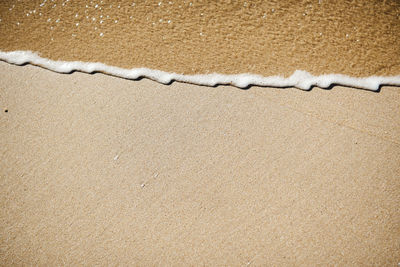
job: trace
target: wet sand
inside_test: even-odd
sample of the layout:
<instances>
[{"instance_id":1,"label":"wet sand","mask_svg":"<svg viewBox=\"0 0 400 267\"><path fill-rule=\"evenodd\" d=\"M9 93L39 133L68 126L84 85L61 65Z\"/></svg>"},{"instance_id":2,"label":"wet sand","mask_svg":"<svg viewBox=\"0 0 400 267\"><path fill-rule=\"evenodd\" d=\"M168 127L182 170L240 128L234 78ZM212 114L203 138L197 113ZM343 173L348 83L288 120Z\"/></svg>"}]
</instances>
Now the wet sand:
<instances>
[{"instance_id":1,"label":"wet sand","mask_svg":"<svg viewBox=\"0 0 400 267\"><path fill-rule=\"evenodd\" d=\"M91 62L100 62L110 65L127 68L142 67L186 74L211 73L215 72L226 74L251 73L267 76L278 75L289 76L296 70L306 70L314 75L338 73L359 77L375 75L398 75L400 70L400 5L398 1L264 1L119 1L43 1L4 1L0 7L0 51L27 50L39 52L42 57L58 60L77 60Z\"/></svg>"}]
</instances>

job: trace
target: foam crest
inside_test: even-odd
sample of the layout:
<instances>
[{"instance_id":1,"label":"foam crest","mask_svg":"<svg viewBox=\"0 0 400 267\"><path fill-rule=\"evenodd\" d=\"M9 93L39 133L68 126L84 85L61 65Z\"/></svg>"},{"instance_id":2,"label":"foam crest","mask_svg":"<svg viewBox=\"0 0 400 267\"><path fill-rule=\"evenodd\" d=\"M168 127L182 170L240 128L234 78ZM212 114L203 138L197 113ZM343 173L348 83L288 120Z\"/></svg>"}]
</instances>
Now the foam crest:
<instances>
[{"instance_id":1,"label":"foam crest","mask_svg":"<svg viewBox=\"0 0 400 267\"><path fill-rule=\"evenodd\" d=\"M174 81L189 83L208 86L224 85L232 85L241 88L245 88L252 85L256 86L273 87L295 87L304 90L310 90L314 85L323 88L327 88L334 84L351 87L377 91L381 85L385 85L400 86L400 75L394 76L373 76L360 78L339 74L327 74L314 76L306 71L298 70L294 72L291 76L286 78L281 76L270 76L266 77L259 75L242 73L244 74L227 75L214 73L215 74L204 74L188 75L173 73L145 68L140 68L126 69L107 65L100 63L73 61L56 61L44 58L30 51L20 51L4 52L0 51L0 60L17 65L22 65L28 63L39 66L60 73L70 73L74 71L86 72L87 73L99 72L128 79L136 79L143 77L159 82L163 84L168 84Z\"/></svg>"}]
</instances>

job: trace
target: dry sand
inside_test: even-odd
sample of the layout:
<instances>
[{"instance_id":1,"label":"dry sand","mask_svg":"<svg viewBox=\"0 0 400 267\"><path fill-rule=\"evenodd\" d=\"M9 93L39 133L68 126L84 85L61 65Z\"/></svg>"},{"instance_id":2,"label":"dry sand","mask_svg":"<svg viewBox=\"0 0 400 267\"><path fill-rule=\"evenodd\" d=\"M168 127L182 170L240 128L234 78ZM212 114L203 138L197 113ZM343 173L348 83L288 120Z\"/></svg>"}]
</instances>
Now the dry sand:
<instances>
[{"instance_id":1,"label":"dry sand","mask_svg":"<svg viewBox=\"0 0 400 267\"><path fill-rule=\"evenodd\" d=\"M308 93L294 89L252 88L246 91L224 85L215 88L175 83L168 87L148 80L131 81L99 74L90 75L79 73L68 75L57 74L34 66L19 67L0 62L0 154L0 206L0 260L3 265L177 265L240 266L283 265L395 266L400 260L400 216L398 208L400 201L400 92L398 88L385 87L378 93L340 87L329 90L314 89Z\"/></svg>"},{"instance_id":2,"label":"dry sand","mask_svg":"<svg viewBox=\"0 0 400 267\"><path fill-rule=\"evenodd\" d=\"M227 74L248 73L260 74L264 76L279 75L289 76L296 70L304 70L316 75L331 73L339 73L354 76L387 75L400 75L400 2L396 0L376 0L332 1L328 0L242 1L202 1L161 1L106 0L100 1L86 1L2 0L0 7L0 51L27 50L37 51L45 58L94 62L98 61L110 65L127 68L142 67L187 74L210 73L214 72Z\"/></svg>"}]
</instances>

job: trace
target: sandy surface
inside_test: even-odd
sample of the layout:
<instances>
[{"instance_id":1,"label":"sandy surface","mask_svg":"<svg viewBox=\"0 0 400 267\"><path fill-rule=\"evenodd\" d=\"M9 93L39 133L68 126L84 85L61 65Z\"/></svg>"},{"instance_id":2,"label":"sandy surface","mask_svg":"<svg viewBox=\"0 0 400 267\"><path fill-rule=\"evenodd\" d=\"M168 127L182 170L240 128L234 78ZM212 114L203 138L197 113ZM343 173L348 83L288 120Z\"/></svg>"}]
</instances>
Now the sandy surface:
<instances>
[{"instance_id":1,"label":"sandy surface","mask_svg":"<svg viewBox=\"0 0 400 267\"><path fill-rule=\"evenodd\" d=\"M63 75L32 66L17 67L0 61L0 265L55 265L218 266L303 266L326 265L351 266L396 266L400 260L400 88L384 86L379 93L340 87L329 90L314 89L308 93L298 90L254 87L244 91L230 86L206 87L176 83L166 86L148 80L132 81L104 75L76 73ZM339 73L355 76L400 75L400 1L136 1L82 1L5 1L0 5L0 51L33 50L50 59L94 61L127 68L144 67L180 73L255 73L265 75L290 75L297 68L314 74Z\"/></svg>"},{"instance_id":2,"label":"sandy surface","mask_svg":"<svg viewBox=\"0 0 400 267\"><path fill-rule=\"evenodd\" d=\"M386 86L378 93L339 87L328 90L314 89L307 93L296 89L252 88L246 91L224 85L214 88L175 83L167 87L148 80L131 81L99 74L91 75L79 73L64 75L31 66L19 67L0 62L0 206L0 260L3 265L79 265L221 265L238 266L283 265L396 266L400 259L400 216L398 208L400 201L400 90Z\"/></svg>"},{"instance_id":3,"label":"sandy surface","mask_svg":"<svg viewBox=\"0 0 400 267\"><path fill-rule=\"evenodd\" d=\"M360 77L374 75L400 75L400 0L369 0L341 1L319 0L267 0L248 1L180 0L162 1L104 0L100 1L34 0L2 0L0 7L0 51L29 50L39 52L42 57L54 59L89 61L127 68L142 67L187 74L210 73L214 72L227 74L248 73L260 74L264 76L279 75L289 76L296 70L306 70L314 75L337 73Z\"/></svg>"}]
</instances>

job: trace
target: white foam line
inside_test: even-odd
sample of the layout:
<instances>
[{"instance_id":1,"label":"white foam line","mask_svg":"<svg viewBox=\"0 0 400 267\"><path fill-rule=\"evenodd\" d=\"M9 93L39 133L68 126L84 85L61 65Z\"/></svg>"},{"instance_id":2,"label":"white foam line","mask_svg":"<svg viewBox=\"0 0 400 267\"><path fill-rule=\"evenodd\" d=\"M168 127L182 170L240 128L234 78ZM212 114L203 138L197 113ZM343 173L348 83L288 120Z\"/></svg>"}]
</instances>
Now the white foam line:
<instances>
[{"instance_id":1,"label":"white foam line","mask_svg":"<svg viewBox=\"0 0 400 267\"><path fill-rule=\"evenodd\" d=\"M145 77L164 84L168 84L174 81L189 83L208 86L213 86L221 84L229 84L241 88L245 88L251 85L271 87L295 87L304 90L308 90L315 86L322 88L328 88L333 84L377 91L381 85L385 85L400 86L400 75L394 76L373 76L360 78L339 74L326 74L318 76L314 76L305 71L297 70L290 77L274 76L264 77L260 75L250 74L244 74L228 75L213 73L215 74L206 74L186 75L155 70L147 68L139 68L127 69L106 65L102 63L97 63L74 61L56 61L40 57L37 54L30 51L20 51L4 52L0 51L0 59L9 63L20 65L28 63L40 66L53 71L61 73L69 73L73 71L79 71L88 73L99 72L129 79L137 79L141 77Z\"/></svg>"}]
</instances>

